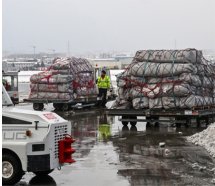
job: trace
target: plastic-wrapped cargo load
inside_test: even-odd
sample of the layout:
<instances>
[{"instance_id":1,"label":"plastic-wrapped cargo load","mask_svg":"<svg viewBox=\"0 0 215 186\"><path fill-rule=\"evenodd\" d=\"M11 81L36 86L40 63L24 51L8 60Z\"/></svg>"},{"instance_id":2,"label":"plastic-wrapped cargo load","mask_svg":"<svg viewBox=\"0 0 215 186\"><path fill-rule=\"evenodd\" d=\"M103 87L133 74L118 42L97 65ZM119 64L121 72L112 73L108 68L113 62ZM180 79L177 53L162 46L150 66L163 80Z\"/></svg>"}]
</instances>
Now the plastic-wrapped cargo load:
<instances>
[{"instance_id":1,"label":"plastic-wrapped cargo load","mask_svg":"<svg viewBox=\"0 0 215 186\"><path fill-rule=\"evenodd\" d=\"M131 95L134 97L138 97L145 96L149 98L154 98L168 96L174 96L181 97L186 96L192 93L193 94L201 94L201 92L198 92L197 88L188 84L181 84L167 83L163 83L161 84L151 84L146 86L148 87L134 87L133 86Z\"/></svg>"},{"instance_id":2,"label":"plastic-wrapped cargo load","mask_svg":"<svg viewBox=\"0 0 215 186\"><path fill-rule=\"evenodd\" d=\"M55 84L35 84L31 83L30 86L31 91L40 92L57 92L61 93L59 92L64 93L62 92L66 93L65 92L69 93L67 92L71 93L73 92L72 85L71 83Z\"/></svg>"},{"instance_id":3,"label":"plastic-wrapped cargo load","mask_svg":"<svg viewBox=\"0 0 215 186\"><path fill-rule=\"evenodd\" d=\"M138 86L142 86L145 84L151 84L166 83L177 82L181 82L189 84L193 86L200 87L213 88L213 85L214 81L212 77L200 76L195 74L187 73L183 73L178 76L160 77L149 77L131 76L118 76L117 81L117 86L120 87Z\"/></svg>"},{"instance_id":4,"label":"plastic-wrapped cargo load","mask_svg":"<svg viewBox=\"0 0 215 186\"><path fill-rule=\"evenodd\" d=\"M98 93L97 88L93 87L90 88L86 87L78 87L75 91L76 95L80 96L93 95L97 95Z\"/></svg>"},{"instance_id":5,"label":"plastic-wrapped cargo load","mask_svg":"<svg viewBox=\"0 0 215 186\"><path fill-rule=\"evenodd\" d=\"M192 64L180 64L162 63L158 63L140 62L135 62L131 67L129 70L129 74L134 76L147 77L164 77L173 76L177 76L183 73L191 73L196 74L197 72L197 67Z\"/></svg>"},{"instance_id":6,"label":"plastic-wrapped cargo load","mask_svg":"<svg viewBox=\"0 0 215 186\"><path fill-rule=\"evenodd\" d=\"M53 73L48 71L49 72L44 72L37 74L32 75L30 79L30 82L33 83L51 84L64 83L72 82L73 78L73 76L71 75L60 75L62 74L53 75Z\"/></svg>"},{"instance_id":7,"label":"plastic-wrapped cargo load","mask_svg":"<svg viewBox=\"0 0 215 186\"><path fill-rule=\"evenodd\" d=\"M206 88L202 88L198 87L190 86L187 84L175 85L175 86L171 84L163 84L163 85L159 87L155 85L148 85L148 87L134 87L127 89L129 88L119 88L118 91L120 98L126 99L133 98L131 99L142 97L146 97L151 99L169 96L181 97L189 96L190 94L197 95L202 96L200 95L210 96L211 94L211 90Z\"/></svg>"},{"instance_id":8,"label":"plastic-wrapped cargo load","mask_svg":"<svg viewBox=\"0 0 215 186\"><path fill-rule=\"evenodd\" d=\"M209 106L213 104L213 101L211 97L205 97L193 95L191 95L189 96L180 98L178 97L164 97L160 98L152 99L149 100L149 107L152 108L163 108L167 109L176 108L187 108L198 107L202 107Z\"/></svg>"},{"instance_id":9,"label":"plastic-wrapped cargo load","mask_svg":"<svg viewBox=\"0 0 215 186\"><path fill-rule=\"evenodd\" d=\"M37 74L32 75L30 79L31 83L30 87L31 91L29 98L32 99L61 99L71 101L79 97L88 96L92 96L97 97L97 90L94 78L94 73L92 65L86 59L71 57L73 58L57 58L53 61L53 65L50 66L48 70Z\"/></svg>"},{"instance_id":10,"label":"plastic-wrapped cargo load","mask_svg":"<svg viewBox=\"0 0 215 186\"><path fill-rule=\"evenodd\" d=\"M52 100L56 99L65 100L69 100L73 99L73 95L69 93L65 93L53 92L39 92L31 91L30 96L29 94L29 99L48 99Z\"/></svg>"},{"instance_id":11,"label":"plastic-wrapped cargo load","mask_svg":"<svg viewBox=\"0 0 215 186\"><path fill-rule=\"evenodd\" d=\"M137 97L139 98L135 98L132 100L132 104L134 109L139 109L148 108L149 106L149 98L145 97Z\"/></svg>"},{"instance_id":12,"label":"plastic-wrapped cargo load","mask_svg":"<svg viewBox=\"0 0 215 186\"><path fill-rule=\"evenodd\" d=\"M187 49L183 50L143 50L137 51L135 57L133 58L137 61L141 62L146 61L150 62L167 63L200 63L202 54L202 52L195 49Z\"/></svg>"},{"instance_id":13,"label":"plastic-wrapped cargo load","mask_svg":"<svg viewBox=\"0 0 215 186\"><path fill-rule=\"evenodd\" d=\"M129 101L124 100L119 98L115 98L117 99L112 103L111 104L108 108L111 109L111 108L118 109L130 109L132 105L133 104ZM106 105L107 107L108 102Z\"/></svg>"},{"instance_id":14,"label":"plastic-wrapped cargo load","mask_svg":"<svg viewBox=\"0 0 215 186\"><path fill-rule=\"evenodd\" d=\"M204 59L202 52L194 49L187 49L185 50L143 50L137 52L132 62L126 70L117 76L117 83L119 95L119 100L130 101L134 109L151 108L163 108L167 109L172 108L186 108L215 106L215 69L213 65L208 63L208 61Z\"/></svg>"},{"instance_id":15,"label":"plastic-wrapped cargo load","mask_svg":"<svg viewBox=\"0 0 215 186\"><path fill-rule=\"evenodd\" d=\"M80 72L91 72L93 71L93 67L92 66L89 62L88 60L81 58L77 58L74 57L70 58L57 58L54 60L54 64L52 65L50 69L59 70L70 70L70 73L74 75L75 75Z\"/></svg>"}]
</instances>

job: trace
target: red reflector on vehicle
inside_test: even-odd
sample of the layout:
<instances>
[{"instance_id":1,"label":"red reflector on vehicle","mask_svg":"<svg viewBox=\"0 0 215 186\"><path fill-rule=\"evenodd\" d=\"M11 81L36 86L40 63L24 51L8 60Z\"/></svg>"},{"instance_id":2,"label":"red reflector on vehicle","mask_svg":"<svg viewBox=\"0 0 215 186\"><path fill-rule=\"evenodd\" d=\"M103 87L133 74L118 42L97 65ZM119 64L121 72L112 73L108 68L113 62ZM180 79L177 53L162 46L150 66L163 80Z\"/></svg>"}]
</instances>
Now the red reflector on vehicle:
<instances>
[{"instance_id":1,"label":"red reflector on vehicle","mask_svg":"<svg viewBox=\"0 0 215 186\"><path fill-rule=\"evenodd\" d=\"M76 150L72 148L71 144L76 141L73 138L69 137L65 137L64 139L59 141L59 163L74 163L75 161L76 160L72 159L72 155L75 151Z\"/></svg>"}]
</instances>

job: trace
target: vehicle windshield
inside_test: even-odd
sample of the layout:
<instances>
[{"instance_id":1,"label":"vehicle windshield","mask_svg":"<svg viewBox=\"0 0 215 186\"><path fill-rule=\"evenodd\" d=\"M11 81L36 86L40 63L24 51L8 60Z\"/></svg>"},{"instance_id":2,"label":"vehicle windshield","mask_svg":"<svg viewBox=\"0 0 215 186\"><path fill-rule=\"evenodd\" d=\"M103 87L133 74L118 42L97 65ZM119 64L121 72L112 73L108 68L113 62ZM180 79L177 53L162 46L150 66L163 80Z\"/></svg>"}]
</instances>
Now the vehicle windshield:
<instances>
[{"instance_id":1,"label":"vehicle windshield","mask_svg":"<svg viewBox=\"0 0 215 186\"><path fill-rule=\"evenodd\" d=\"M3 75L3 84L7 92L8 91L18 91L18 76L5 75L4 77Z\"/></svg>"}]
</instances>

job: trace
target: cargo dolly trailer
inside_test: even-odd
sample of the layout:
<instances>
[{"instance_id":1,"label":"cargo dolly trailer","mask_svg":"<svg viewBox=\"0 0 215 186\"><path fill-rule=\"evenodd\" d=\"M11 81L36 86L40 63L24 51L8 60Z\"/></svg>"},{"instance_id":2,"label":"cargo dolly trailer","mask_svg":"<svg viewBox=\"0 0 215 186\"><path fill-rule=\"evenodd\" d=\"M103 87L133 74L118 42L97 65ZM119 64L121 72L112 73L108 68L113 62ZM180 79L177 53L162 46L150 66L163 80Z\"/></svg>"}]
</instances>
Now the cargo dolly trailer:
<instances>
[{"instance_id":1,"label":"cargo dolly trailer","mask_svg":"<svg viewBox=\"0 0 215 186\"><path fill-rule=\"evenodd\" d=\"M194 109L190 110L182 109L137 109L139 110L131 109L111 109L107 110L108 115L114 116L118 116L122 117L119 119L122 123L124 125L128 125L129 122L132 126L135 126L137 122L147 122L147 126L149 126L154 123L154 125L159 125L160 122L163 122L179 127L183 124L186 126L191 126L193 121L194 120L198 127L203 121L204 121L207 125L211 123L215 122L215 108L203 108L199 109ZM140 119L136 118L139 116L143 116L146 118L144 119Z\"/></svg>"},{"instance_id":2,"label":"cargo dolly trailer","mask_svg":"<svg viewBox=\"0 0 215 186\"><path fill-rule=\"evenodd\" d=\"M47 99L24 99L24 103L25 102L33 103L33 108L34 110L38 110L40 111L44 109L44 104L46 104L53 103L53 107L58 111L67 111L70 109L79 107L78 108L90 107L94 106L97 102L97 96L85 96L73 100L69 100Z\"/></svg>"}]
</instances>

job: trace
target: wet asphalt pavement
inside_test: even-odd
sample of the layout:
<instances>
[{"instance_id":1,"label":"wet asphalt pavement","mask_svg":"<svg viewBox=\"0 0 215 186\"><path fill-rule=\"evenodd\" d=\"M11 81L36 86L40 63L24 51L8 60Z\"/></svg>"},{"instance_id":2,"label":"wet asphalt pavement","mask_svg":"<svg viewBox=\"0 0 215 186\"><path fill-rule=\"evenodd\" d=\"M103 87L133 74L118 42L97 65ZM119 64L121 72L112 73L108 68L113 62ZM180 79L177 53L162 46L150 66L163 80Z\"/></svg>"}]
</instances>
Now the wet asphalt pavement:
<instances>
[{"instance_id":1,"label":"wet asphalt pavement","mask_svg":"<svg viewBox=\"0 0 215 186\"><path fill-rule=\"evenodd\" d=\"M166 186L177 185L192 185L201 186L212 185L215 178L215 171L211 171L215 166L215 160L211 158L207 152L202 148L186 142L185 137L193 134L204 129L188 128L184 128L178 129L165 126L161 126L157 128L146 128L144 123L139 123L134 127L123 127L117 117L108 116L104 110L79 110L68 112L58 114L71 122L72 129L71 134L76 140L73 146L76 150L72 157L76 160L76 163L62 167L61 171L55 169L49 176L43 177L37 177L32 173L27 173L16 186L38 185L89 186L125 186L129 185L136 186L144 185L151 186L158 186L162 185ZM32 109L32 105L27 104L23 104L22 108ZM51 103L46 110L54 111ZM165 147L159 147L159 142L165 142Z\"/></svg>"}]
</instances>

